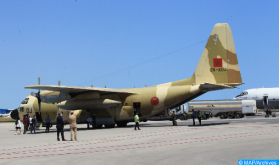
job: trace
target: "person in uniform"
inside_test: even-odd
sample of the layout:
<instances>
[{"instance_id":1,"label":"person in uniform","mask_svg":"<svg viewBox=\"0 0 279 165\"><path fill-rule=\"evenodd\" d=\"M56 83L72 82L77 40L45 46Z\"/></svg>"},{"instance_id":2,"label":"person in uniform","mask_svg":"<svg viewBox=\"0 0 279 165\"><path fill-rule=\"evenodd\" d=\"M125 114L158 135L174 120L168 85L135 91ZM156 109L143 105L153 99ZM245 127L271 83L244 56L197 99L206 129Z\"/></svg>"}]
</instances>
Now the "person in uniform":
<instances>
[{"instance_id":1,"label":"person in uniform","mask_svg":"<svg viewBox=\"0 0 279 165\"><path fill-rule=\"evenodd\" d=\"M68 121L70 125L71 137L71 141L73 141L73 131L75 135L75 139L77 142L77 127L76 120L76 116L75 116L73 111L70 112L71 116L70 114Z\"/></svg>"},{"instance_id":2,"label":"person in uniform","mask_svg":"<svg viewBox=\"0 0 279 165\"><path fill-rule=\"evenodd\" d=\"M58 113L58 116L56 120L57 124L56 128L57 126L57 140L60 141L59 136L60 131L61 133L62 141L66 141L64 138L64 129L63 131L64 125L64 121L62 117L61 118L61 113Z\"/></svg>"},{"instance_id":3,"label":"person in uniform","mask_svg":"<svg viewBox=\"0 0 279 165\"><path fill-rule=\"evenodd\" d=\"M135 131L137 126L139 131L140 130L139 125L139 120L138 113L136 113L135 117L134 115L135 125Z\"/></svg>"},{"instance_id":4,"label":"person in uniform","mask_svg":"<svg viewBox=\"0 0 279 165\"><path fill-rule=\"evenodd\" d=\"M201 114L200 110L198 110L198 118L200 126L201 124L202 112Z\"/></svg>"},{"instance_id":5,"label":"person in uniform","mask_svg":"<svg viewBox=\"0 0 279 165\"><path fill-rule=\"evenodd\" d=\"M50 123L51 119L50 119L49 115L48 115L45 120L46 122L46 128L45 132L49 132Z\"/></svg>"},{"instance_id":6,"label":"person in uniform","mask_svg":"<svg viewBox=\"0 0 279 165\"><path fill-rule=\"evenodd\" d=\"M192 116L191 114L193 121L193 125L195 125L195 122L196 114L193 108L192 110Z\"/></svg>"}]
</instances>

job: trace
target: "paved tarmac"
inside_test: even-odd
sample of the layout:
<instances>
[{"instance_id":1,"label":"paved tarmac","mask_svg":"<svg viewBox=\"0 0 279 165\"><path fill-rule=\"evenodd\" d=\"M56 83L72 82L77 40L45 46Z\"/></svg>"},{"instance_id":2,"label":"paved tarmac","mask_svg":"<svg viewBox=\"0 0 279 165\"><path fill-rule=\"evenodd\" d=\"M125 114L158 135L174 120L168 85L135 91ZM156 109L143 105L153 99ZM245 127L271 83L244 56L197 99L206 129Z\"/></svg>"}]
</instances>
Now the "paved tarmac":
<instances>
[{"instance_id":1,"label":"paved tarmac","mask_svg":"<svg viewBox=\"0 0 279 165\"><path fill-rule=\"evenodd\" d=\"M279 116L275 117L265 118L262 116L246 117L242 119L224 119L214 118L207 120L202 120L202 126L192 126L192 120L182 121L178 120L178 126L172 126L171 121L151 121L140 123L141 130L134 131L134 123L129 123L127 127L123 128L118 128L86 129L86 124L78 125L78 141L56 141L56 131L55 126L51 128L50 133L45 133L43 129L37 131L38 134L14 135L14 123L0 123L0 137L1 141L0 148L0 164L26 164L30 165L35 164L117 164L121 165L128 164L204 164L212 165L227 164L237 164L239 159L279 159L279 142ZM69 126L67 124L65 134L66 139L70 140Z\"/></svg>"}]
</instances>

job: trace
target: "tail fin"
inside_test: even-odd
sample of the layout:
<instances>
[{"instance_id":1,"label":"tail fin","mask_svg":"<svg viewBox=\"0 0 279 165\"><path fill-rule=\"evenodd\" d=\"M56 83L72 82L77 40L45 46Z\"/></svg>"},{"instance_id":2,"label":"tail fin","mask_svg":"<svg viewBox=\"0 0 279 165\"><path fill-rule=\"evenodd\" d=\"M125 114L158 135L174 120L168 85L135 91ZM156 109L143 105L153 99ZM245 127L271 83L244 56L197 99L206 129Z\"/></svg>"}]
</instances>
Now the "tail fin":
<instances>
[{"instance_id":1,"label":"tail fin","mask_svg":"<svg viewBox=\"0 0 279 165\"><path fill-rule=\"evenodd\" d=\"M231 29L227 23L217 23L214 27L208 40L205 48L203 52L194 74L195 80L195 84L202 84L206 82L216 84L224 84L234 86L242 84L242 81L239 67L236 53L233 39Z\"/></svg>"}]
</instances>

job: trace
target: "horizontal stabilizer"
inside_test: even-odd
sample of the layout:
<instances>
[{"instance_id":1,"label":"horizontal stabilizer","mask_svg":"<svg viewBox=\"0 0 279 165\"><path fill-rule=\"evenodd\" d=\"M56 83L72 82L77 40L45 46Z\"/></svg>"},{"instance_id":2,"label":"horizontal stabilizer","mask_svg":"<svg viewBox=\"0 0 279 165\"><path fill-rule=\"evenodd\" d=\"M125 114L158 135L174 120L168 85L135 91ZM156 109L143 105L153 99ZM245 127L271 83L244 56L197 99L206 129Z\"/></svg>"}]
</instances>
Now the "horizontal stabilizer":
<instances>
[{"instance_id":1,"label":"horizontal stabilizer","mask_svg":"<svg viewBox=\"0 0 279 165\"><path fill-rule=\"evenodd\" d=\"M225 89L230 89L237 88L232 86L220 84L204 83L204 84L200 84L200 88L201 90L206 92L207 91L211 91Z\"/></svg>"}]
</instances>

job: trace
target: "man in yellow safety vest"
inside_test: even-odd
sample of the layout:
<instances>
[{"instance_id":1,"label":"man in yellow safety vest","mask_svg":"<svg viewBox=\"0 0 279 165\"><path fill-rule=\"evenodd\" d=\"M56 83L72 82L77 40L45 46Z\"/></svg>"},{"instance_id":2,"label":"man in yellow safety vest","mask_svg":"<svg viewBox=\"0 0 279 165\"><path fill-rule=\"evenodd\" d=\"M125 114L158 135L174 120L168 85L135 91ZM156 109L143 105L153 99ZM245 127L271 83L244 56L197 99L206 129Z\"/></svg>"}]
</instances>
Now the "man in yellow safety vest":
<instances>
[{"instance_id":1,"label":"man in yellow safety vest","mask_svg":"<svg viewBox=\"0 0 279 165\"><path fill-rule=\"evenodd\" d=\"M140 130L139 125L139 119L138 114L137 112L135 116L134 115L135 126L135 131L137 126L139 131Z\"/></svg>"},{"instance_id":2,"label":"man in yellow safety vest","mask_svg":"<svg viewBox=\"0 0 279 165\"><path fill-rule=\"evenodd\" d=\"M202 112L201 114L200 110L198 110L198 118L200 126L201 124Z\"/></svg>"}]
</instances>

